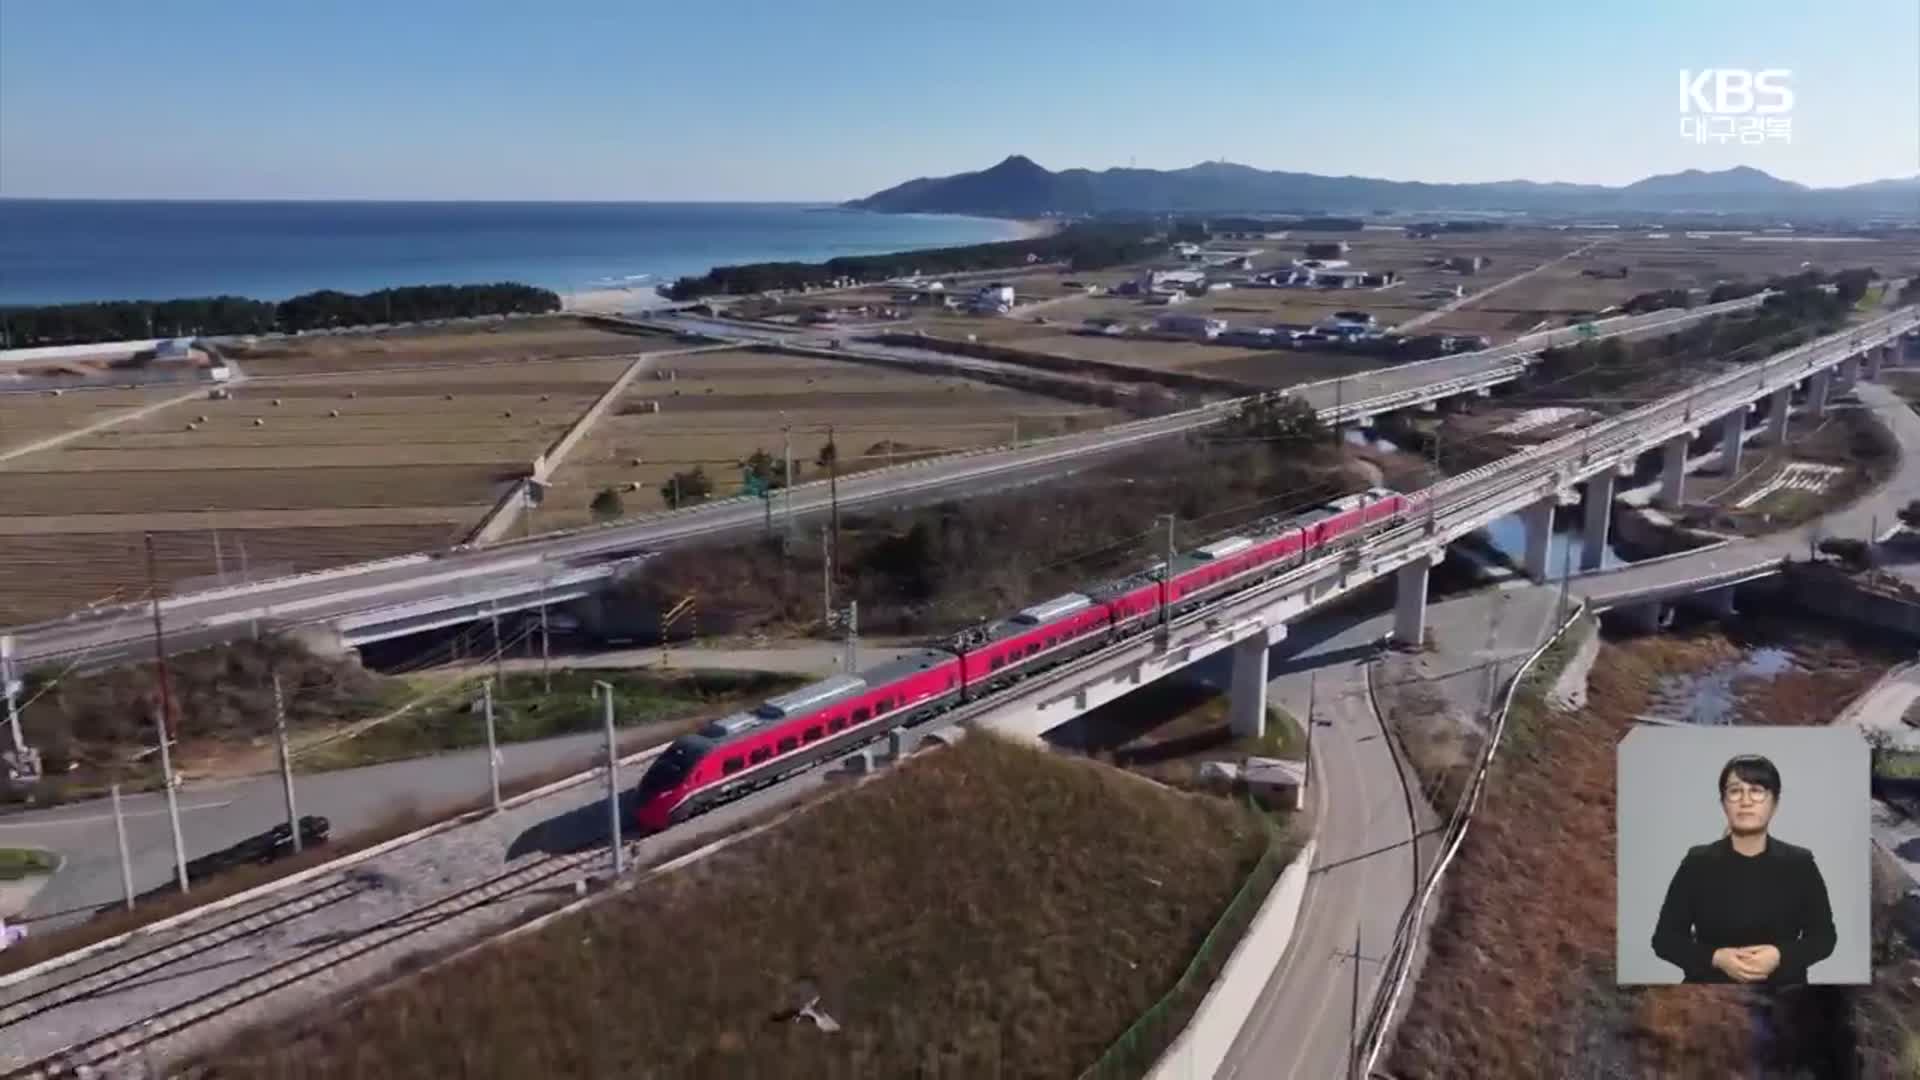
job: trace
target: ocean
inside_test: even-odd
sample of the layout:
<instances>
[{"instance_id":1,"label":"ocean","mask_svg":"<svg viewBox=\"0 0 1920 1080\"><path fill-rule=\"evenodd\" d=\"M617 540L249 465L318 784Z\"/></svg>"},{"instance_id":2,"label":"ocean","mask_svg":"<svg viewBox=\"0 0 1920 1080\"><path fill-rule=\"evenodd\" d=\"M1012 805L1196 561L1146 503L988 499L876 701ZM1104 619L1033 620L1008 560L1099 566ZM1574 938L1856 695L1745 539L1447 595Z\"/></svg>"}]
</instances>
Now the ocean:
<instances>
[{"instance_id":1,"label":"ocean","mask_svg":"<svg viewBox=\"0 0 1920 1080\"><path fill-rule=\"evenodd\" d=\"M612 288L645 288L719 265L769 261L816 261L840 255L870 254L1008 239L1024 234L1016 222L948 215L887 215L800 204L62 201L0 199L0 306L124 299L161 299L226 294L273 300L323 288L359 293L388 286L516 281L570 293Z\"/></svg>"}]
</instances>

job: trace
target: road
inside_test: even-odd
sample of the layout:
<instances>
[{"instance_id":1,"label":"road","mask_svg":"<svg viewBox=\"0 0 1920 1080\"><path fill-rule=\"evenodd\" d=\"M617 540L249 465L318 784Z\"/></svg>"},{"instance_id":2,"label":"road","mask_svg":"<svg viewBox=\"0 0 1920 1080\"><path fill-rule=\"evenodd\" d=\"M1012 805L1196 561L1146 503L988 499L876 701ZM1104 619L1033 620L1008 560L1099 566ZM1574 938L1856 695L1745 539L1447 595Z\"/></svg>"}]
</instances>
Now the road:
<instances>
[{"instance_id":1,"label":"road","mask_svg":"<svg viewBox=\"0 0 1920 1080\"><path fill-rule=\"evenodd\" d=\"M763 507L746 497L594 527L433 556L425 554L169 598L161 603L173 648L191 648L231 638L255 618L270 625L324 622L352 613L411 603L435 604L470 587L539 589L557 567L593 565L675 545L751 534L763 528ZM1225 404L1043 441L1031 446L966 454L856 474L839 482L839 502L844 509L886 507L1011 487L1057 477L1209 424L1232 412ZM1572 339L1566 330L1490 349L1296 388L1295 392L1322 409L1367 400L1402 406L1424 391L1491 368L1510 367L1530 351ZM100 666L137 658L146 650L151 608L132 603L15 629L18 656L27 664L81 661ZM1624 335L1652 333L1759 301L1750 298L1721 305L1629 317L1609 322L1602 333ZM791 506L798 525L823 517L830 505L826 483L796 485Z\"/></svg>"},{"instance_id":2,"label":"road","mask_svg":"<svg viewBox=\"0 0 1920 1080\"><path fill-rule=\"evenodd\" d=\"M1294 715L1305 718L1313 702L1313 804L1318 848L1293 936L1217 1075L1220 1080L1314 1080L1344 1076L1352 1024L1355 931L1360 936L1359 993L1361 1019L1378 985L1379 967L1417 882L1408 801L1422 831L1439 823L1416 787L1403 788L1397 763L1368 695L1365 665L1375 642L1392 627L1391 612L1356 620L1312 620L1296 625L1280 650L1269 692ZM1433 603L1428 614L1438 649L1417 661L1428 676L1502 659L1502 679L1552 629L1559 594L1548 586L1483 591ZM1441 680L1476 698L1479 678Z\"/></svg>"}]
</instances>

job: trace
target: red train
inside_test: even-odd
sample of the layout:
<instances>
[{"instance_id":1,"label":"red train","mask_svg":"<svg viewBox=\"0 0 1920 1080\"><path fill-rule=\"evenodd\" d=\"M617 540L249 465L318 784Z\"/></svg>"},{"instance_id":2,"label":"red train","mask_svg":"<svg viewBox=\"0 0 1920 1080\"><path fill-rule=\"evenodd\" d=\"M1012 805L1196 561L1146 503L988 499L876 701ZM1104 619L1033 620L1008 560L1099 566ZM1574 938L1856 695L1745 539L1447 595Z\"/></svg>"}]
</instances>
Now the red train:
<instances>
[{"instance_id":1,"label":"red train","mask_svg":"<svg viewBox=\"0 0 1920 1080\"><path fill-rule=\"evenodd\" d=\"M637 823L651 832L855 748L892 728L911 726L1022 678L1154 625L1166 603L1173 617L1287 570L1419 511L1421 499L1374 487L1324 505L1304 515L1270 521L1175 557L1171 575L1158 563L1135 574L1063 595L961 633L938 648L925 648L853 675L838 675L709 723L696 733L674 740L643 775L638 791Z\"/></svg>"}]
</instances>

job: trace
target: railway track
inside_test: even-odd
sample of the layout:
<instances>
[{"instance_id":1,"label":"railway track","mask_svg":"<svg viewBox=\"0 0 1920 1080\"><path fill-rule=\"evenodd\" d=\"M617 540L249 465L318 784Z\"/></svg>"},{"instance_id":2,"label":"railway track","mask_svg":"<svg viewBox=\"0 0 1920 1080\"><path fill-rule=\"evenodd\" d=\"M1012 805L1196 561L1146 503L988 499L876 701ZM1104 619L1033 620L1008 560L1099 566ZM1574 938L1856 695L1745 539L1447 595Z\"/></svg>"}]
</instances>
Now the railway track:
<instances>
[{"instance_id":1,"label":"railway track","mask_svg":"<svg viewBox=\"0 0 1920 1080\"><path fill-rule=\"evenodd\" d=\"M293 920L361 894L370 886L352 879L333 882L195 932L177 940L122 958L99 970L80 974L0 1004L0 1032L59 1008L126 986L136 979L205 954L233 942Z\"/></svg>"},{"instance_id":2,"label":"railway track","mask_svg":"<svg viewBox=\"0 0 1920 1080\"><path fill-rule=\"evenodd\" d=\"M312 948L186 1001L168 1006L106 1033L77 1042L0 1074L0 1080L54 1080L108 1067L178 1033L266 997L297 982L374 953L491 905L524 893L606 855L598 848L583 852L542 856L533 862L386 919L344 939ZM177 962L194 951L166 957L171 950L195 943L191 939L135 956L124 963L43 990L34 995L63 995L56 1004L24 998L6 1005L11 1024L100 992L106 986ZM314 904L294 915L271 910L225 923L195 936L209 940L223 934L222 945L275 924L275 913L282 922L346 897L317 899L328 891L323 889L300 899ZM218 947L201 940L196 952ZM257 918L265 920L249 927L241 927Z\"/></svg>"}]
</instances>

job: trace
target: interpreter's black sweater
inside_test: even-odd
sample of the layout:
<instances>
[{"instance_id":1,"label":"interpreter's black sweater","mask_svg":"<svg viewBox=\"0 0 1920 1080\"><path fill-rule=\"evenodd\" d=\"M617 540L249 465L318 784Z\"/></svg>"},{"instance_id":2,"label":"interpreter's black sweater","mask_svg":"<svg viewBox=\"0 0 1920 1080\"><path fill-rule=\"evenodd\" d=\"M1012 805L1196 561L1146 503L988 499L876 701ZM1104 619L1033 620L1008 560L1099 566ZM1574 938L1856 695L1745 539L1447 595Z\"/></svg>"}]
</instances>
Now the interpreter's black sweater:
<instances>
[{"instance_id":1,"label":"interpreter's black sweater","mask_svg":"<svg viewBox=\"0 0 1920 1080\"><path fill-rule=\"evenodd\" d=\"M1770 985L1806 982L1808 967L1832 954L1837 939L1826 887L1810 850L1770 837L1759 855L1746 856L1734 851L1729 838L1691 848L1672 879L1661 908L1652 941L1655 954L1683 970L1686 982L1729 983L1736 981L1711 964L1716 948L1773 945L1781 952L1781 962L1765 982Z\"/></svg>"}]
</instances>

